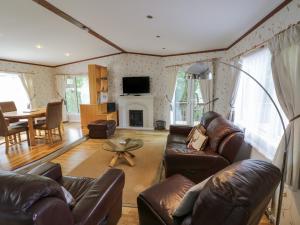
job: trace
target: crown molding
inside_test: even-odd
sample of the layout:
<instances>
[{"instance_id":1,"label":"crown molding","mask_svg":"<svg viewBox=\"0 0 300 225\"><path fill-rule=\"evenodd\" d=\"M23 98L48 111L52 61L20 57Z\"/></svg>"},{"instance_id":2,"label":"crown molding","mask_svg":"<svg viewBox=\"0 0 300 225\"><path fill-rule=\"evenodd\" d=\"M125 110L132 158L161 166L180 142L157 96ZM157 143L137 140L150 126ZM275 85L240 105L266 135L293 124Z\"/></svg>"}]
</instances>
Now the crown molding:
<instances>
[{"instance_id":1,"label":"crown molding","mask_svg":"<svg viewBox=\"0 0 300 225\"><path fill-rule=\"evenodd\" d=\"M40 66L45 67L54 68L55 66L40 64L36 63L32 63L24 61L11 60L9 59L0 58L0 63L1 61L5 62L16 63L28 65L35 66Z\"/></svg>"}]
</instances>

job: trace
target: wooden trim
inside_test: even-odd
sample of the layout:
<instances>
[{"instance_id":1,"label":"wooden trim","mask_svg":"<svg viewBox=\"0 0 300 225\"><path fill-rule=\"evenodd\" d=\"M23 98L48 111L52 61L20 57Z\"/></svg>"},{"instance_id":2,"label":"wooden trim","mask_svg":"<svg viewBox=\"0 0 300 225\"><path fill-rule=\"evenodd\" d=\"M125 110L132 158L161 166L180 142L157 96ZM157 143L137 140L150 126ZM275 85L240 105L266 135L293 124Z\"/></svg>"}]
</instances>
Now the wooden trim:
<instances>
[{"instance_id":1,"label":"wooden trim","mask_svg":"<svg viewBox=\"0 0 300 225\"><path fill-rule=\"evenodd\" d=\"M104 42L116 49L122 52L127 52L114 43L96 32L79 21L77 20L73 17L59 9L47 1L45 0L31 0L34 2L47 9L53 13L57 15L76 26L86 31L90 34Z\"/></svg>"},{"instance_id":2,"label":"wooden trim","mask_svg":"<svg viewBox=\"0 0 300 225\"><path fill-rule=\"evenodd\" d=\"M245 33L234 42L227 48L228 50L238 43L252 32L265 22L270 18L273 16L283 8L291 2L293 1L291 0L286 0L283 2L278 6L262 19L252 27Z\"/></svg>"},{"instance_id":3,"label":"wooden trim","mask_svg":"<svg viewBox=\"0 0 300 225\"><path fill-rule=\"evenodd\" d=\"M177 56L187 55L194 54L207 53L214 52L225 51L229 49L227 48L220 48L218 49L214 49L206 50L191 52L179 53L166 55L162 55L162 57L166 57Z\"/></svg>"},{"instance_id":4,"label":"wooden trim","mask_svg":"<svg viewBox=\"0 0 300 225\"><path fill-rule=\"evenodd\" d=\"M164 55L154 54L146 53L132 52L127 52L124 54L133 54L145 56L149 56L160 57L164 57Z\"/></svg>"},{"instance_id":5,"label":"wooden trim","mask_svg":"<svg viewBox=\"0 0 300 225\"><path fill-rule=\"evenodd\" d=\"M67 63L54 66L52 67L59 67L68 65L82 62L93 60L103 58L116 55L123 54L122 52L118 52L120 53L115 53L101 56L95 57L90 58L76 61Z\"/></svg>"},{"instance_id":6,"label":"wooden trim","mask_svg":"<svg viewBox=\"0 0 300 225\"><path fill-rule=\"evenodd\" d=\"M29 65L34 66L39 66L53 68L56 66L54 66L41 64L33 63L22 61L12 60L0 58L0 61L8 62L12 63L16 63Z\"/></svg>"}]
</instances>

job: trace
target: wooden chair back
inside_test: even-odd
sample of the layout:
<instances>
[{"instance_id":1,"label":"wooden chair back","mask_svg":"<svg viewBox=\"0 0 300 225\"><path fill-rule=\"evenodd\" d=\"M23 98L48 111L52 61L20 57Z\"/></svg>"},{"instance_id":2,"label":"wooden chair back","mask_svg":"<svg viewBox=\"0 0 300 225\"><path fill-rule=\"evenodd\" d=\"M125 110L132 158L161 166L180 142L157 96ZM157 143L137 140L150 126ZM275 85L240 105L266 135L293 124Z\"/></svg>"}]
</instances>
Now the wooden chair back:
<instances>
[{"instance_id":1,"label":"wooden chair back","mask_svg":"<svg viewBox=\"0 0 300 225\"><path fill-rule=\"evenodd\" d=\"M60 125L62 121L62 101L58 102L52 102L47 104L46 115L46 125L47 129L54 129L60 126Z\"/></svg>"}]
</instances>

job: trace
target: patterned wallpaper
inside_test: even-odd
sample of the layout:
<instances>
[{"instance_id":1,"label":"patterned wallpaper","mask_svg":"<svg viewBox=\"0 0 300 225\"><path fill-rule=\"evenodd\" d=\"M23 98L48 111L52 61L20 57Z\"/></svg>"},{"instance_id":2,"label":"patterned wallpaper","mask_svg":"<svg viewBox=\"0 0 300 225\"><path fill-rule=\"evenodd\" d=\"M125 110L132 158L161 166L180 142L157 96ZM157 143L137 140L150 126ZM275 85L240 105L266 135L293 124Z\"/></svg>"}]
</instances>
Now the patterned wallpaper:
<instances>
[{"instance_id":1,"label":"patterned wallpaper","mask_svg":"<svg viewBox=\"0 0 300 225\"><path fill-rule=\"evenodd\" d=\"M40 66L36 66L18 63L14 63L10 62L0 61L0 71L5 72L24 72L33 73L33 83L36 95L36 97L35 101L38 107L42 106L46 106L47 103L55 98L54 79L53 73L54 71L52 68Z\"/></svg>"}]
</instances>

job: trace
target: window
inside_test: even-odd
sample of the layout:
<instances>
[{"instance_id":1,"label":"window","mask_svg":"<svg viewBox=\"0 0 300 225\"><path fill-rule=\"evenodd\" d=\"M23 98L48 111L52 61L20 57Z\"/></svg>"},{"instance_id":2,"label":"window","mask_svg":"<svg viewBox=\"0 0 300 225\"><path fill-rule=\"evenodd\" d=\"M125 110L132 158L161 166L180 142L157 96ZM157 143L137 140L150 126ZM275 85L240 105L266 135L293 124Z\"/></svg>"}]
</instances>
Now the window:
<instances>
[{"instance_id":1,"label":"window","mask_svg":"<svg viewBox=\"0 0 300 225\"><path fill-rule=\"evenodd\" d=\"M198 80L194 80L190 79L190 80L185 79L185 72L180 69L177 76L175 92L173 100L173 115L171 115L172 120L171 121L175 124L183 124L194 125L198 124L202 115L202 107L198 104L203 102L200 90L200 85Z\"/></svg>"},{"instance_id":2,"label":"window","mask_svg":"<svg viewBox=\"0 0 300 225\"><path fill-rule=\"evenodd\" d=\"M89 102L89 96L88 77L83 75L81 76L68 76L66 79L66 95L67 109L68 113L79 113L80 108L80 104L88 104Z\"/></svg>"},{"instance_id":3,"label":"window","mask_svg":"<svg viewBox=\"0 0 300 225\"><path fill-rule=\"evenodd\" d=\"M27 106L30 102L28 95L23 85L21 80L18 75L19 74L15 74L0 72L0 100L1 102L6 101L14 101L16 105L17 109L22 110L27 108Z\"/></svg>"},{"instance_id":4,"label":"window","mask_svg":"<svg viewBox=\"0 0 300 225\"><path fill-rule=\"evenodd\" d=\"M268 158L273 159L277 148L283 133L282 125L281 125L279 117L274 106L264 91L252 80L249 77L241 75L238 88L237 97L235 104L235 123L244 128L245 128L245 136L247 141L255 148ZM269 49L265 48L243 58L242 61L242 69L250 74L262 84L271 95L280 109L281 109L276 96L272 75L271 62L271 54Z\"/></svg>"}]
</instances>

